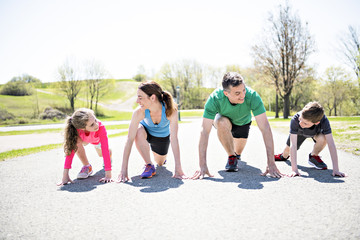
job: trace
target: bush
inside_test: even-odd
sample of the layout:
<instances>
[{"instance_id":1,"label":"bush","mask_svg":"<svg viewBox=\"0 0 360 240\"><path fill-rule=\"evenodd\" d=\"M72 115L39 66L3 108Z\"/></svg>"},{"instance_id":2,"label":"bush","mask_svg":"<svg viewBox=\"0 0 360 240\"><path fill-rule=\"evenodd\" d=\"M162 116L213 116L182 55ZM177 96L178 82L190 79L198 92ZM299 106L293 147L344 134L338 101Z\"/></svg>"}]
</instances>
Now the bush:
<instances>
[{"instance_id":1,"label":"bush","mask_svg":"<svg viewBox=\"0 0 360 240\"><path fill-rule=\"evenodd\" d=\"M7 83L2 87L1 92L2 95L21 96L25 96L30 95L33 93L33 89L31 85L28 83L21 81L11 81Z\"/></svg>"},{"instance_id":2,"label":"bush","mask_svg":"<svg viewBox=\"0 0 360 240\"><path fill-rule=\"evenodd\" d=\"M14 119L15 117L14 115L10 113L5 109L0 109L0 121L4 121Z\"/></svg>"},{"instance_id":3,"label":"bush","mask_svg":"<svg viewBox=\"0 0 360 240\"><path fill-rule=\"evenodd\" d=\"M43 113L40 114L40 119L53 119L51 120L58 119L64 119L66 118L66 114L56 109L54 109L50 107L49 107L45 109Z\"/></svg>"}]
</instances>

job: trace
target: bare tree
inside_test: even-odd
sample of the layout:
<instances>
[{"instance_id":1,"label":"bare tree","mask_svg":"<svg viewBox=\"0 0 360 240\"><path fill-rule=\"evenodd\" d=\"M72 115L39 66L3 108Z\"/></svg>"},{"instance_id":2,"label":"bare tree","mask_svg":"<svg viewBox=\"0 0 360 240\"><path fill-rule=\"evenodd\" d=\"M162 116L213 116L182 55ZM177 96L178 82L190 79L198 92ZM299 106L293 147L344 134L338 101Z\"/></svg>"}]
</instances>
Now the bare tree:
<instances>
[{"instance_id":1,"label":"bare tree","mask_svg":"<svg viewBox=\"0 0 360 240\"><path fill-rule=\"evenodd\" d=\"M358 79L360 85L360 30L353 26L348 26L349 32L346 34L341 38L342 48L342 52L345 58L346 63L353 69Z\"/></svg>"},{"instance_id":2,"label":"bare tree","mask_svg":"<svg viewBox=\"0 0 360 240\"><path fill-rule=\"evenodd\" d=\"M93 109L93 104L95 105L94 109L96 114L98 112L97 110L98 102L101 96L103 96L109 89L108 85L108 81L104 80L104 79L108 77L108 74L104 67L100 63L93 60L85 63L85 71L84 73L87 80L86 81L87 88L88 90L89 98L88 100L90 105L90 109Z\"/></svg>"},{"instance_id":3,"label":"bare tree","mask_svg":"<svg viewBox=\"0 0 360 240\"><path fill-rule=\"evenodd\" d=\"M290 96L296 81L299 81L298 76L304 68L309 55L314 51L313 47L314 43L307 28L307 23L304 27L299 17L291 12L290 7L287 2L285 6L279 5L279 14L276 18L271 12L268 20L270 25L269 30L264 30L264 36L260 37L264 41L252 47L256 65L262 69L265 73L269 74L272 78L276 91L284 101L284 108L283 110L284 118L288 118L290 114Z\"/></svg>"},{"instance_id":4,"label":"bare tree","mask_svg":"<svg viewBox=\"0 0 360 240\"><path fill-rule=\"evenodd\" d=\"M75 109L75 101L78 94L81 88L80 72L75 63L70 63L69 59L65 61L63 65L58 68L58 73L60 80L59 85L60 83L60 88L66 95L70 103L71 110L74 111Z\"/></svg>"}]
</instances>

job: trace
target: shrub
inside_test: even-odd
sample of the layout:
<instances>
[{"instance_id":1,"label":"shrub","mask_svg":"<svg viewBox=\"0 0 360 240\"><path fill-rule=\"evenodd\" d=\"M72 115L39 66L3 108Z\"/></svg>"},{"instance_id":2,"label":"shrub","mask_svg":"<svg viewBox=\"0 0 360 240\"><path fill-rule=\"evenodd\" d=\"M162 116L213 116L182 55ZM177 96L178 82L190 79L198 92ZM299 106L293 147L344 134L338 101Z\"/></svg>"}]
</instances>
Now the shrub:
<instances>
[{"instance_id":1,"label":"shrub","mask_svg":"<svg viewBox=\"0 0 360 240\"><path fill-rule=\"evenodd\" d=\"M28 83L21 81L11 81L7 83L2 87L1 92L2 95L21 96L31 95L33 93L33 89L31 85Z\"/></svg>"},{"instance_id":2,"label":"shrub","mask_svg":"<svg viewBox=\"0 0 360 240\"><path fill-rule=\"evenodd\" d=\"M9 113L6 109L0 109L0 121L3 121L10 120L15 118L13 114Z\"/></svg>"},{"instance_id":3,"label":"shrub","mask_svg":"<svg viewBox=\"0 0 360 240\"><path fill-rule=\"evenodd\" d=\"M66 114L56 109L50 108L52 107L47 107L44 111L44 112L40 114L40 119L53 119L51 120L60 119L64 119L66 118Z\"/></svg>"}]
</instances>

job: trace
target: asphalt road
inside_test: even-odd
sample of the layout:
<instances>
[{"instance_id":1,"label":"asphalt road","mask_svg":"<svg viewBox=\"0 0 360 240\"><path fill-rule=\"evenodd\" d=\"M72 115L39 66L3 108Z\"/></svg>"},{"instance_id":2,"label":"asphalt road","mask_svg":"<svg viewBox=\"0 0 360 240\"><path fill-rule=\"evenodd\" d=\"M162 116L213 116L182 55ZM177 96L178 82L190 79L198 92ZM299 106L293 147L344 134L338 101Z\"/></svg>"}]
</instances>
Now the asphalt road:
<instances>
[{"instance_id":1,"label":"asphalt road","mask_svg":"<svg viewBox=\"0 0 360 240\"><path fill-rule=\"evenodd\" d=\"M75 180L74 184L59 187L55 184L61 180L64 161L62 148L0 162L0 239L245 239L360 239L360 196L359 157L339 151L340 170L350 175L345 178L331 177L331 170L320 171L312 168L307 164L307 156L311 149L311 141L307 140L299 151L298 160L303 177L276 179L259 175L266 167L265 149L261 135L257 127L251 127L250 135L240 163L240 170L235 173L225 173L226 155L217 138L215 130L211 133L208 152L208 166L214 177L201 180L180 180L171 178L174 170L174 162L171 150L165 167L157 167L157 175L150 179L140 179L143 163L134 145L130 159L129 174L131 181L127 183L100 184L98 180L104 175L101 158L97 157L95 150L92 146L85 147L96 174L85 180ZM183 171L190 177L198 168L198 145L200 121L180 124L179 135ZM113 177L116 178L120 170L125 136L109 139L113 154ZM287 136L274 131L275 153L283 149ZM70 175L74 179L81 167L80 161L75 157ZM284 174L291 170L289 163L281 162L277 166ZM330 169L332 166L327 147L322 155Z\"/></svg>"}]
</instances>

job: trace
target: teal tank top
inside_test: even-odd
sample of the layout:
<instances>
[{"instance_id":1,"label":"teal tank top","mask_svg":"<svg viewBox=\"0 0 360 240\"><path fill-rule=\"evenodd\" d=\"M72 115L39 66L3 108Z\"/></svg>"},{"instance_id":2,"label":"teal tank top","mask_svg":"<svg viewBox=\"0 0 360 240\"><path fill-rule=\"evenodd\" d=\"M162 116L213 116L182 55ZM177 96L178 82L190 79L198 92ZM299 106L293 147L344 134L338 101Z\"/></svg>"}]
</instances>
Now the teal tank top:
<instances>
[{"instance_id":1,"label":"teal tank top","mask_svg":"<svg viewBox=\"0 0 360 240\"><path fill-rule=\"evenodd\" d=\"M163 102L162 105L162 109L161 120L159 124L154 124L151 118L149 109L146 109L145 112L145 118L140 122L152 136L159 137L165 137L169 136L170 132L170 120L167 119L165 111L165 106Z\"/></svg>"}]
</instances>

